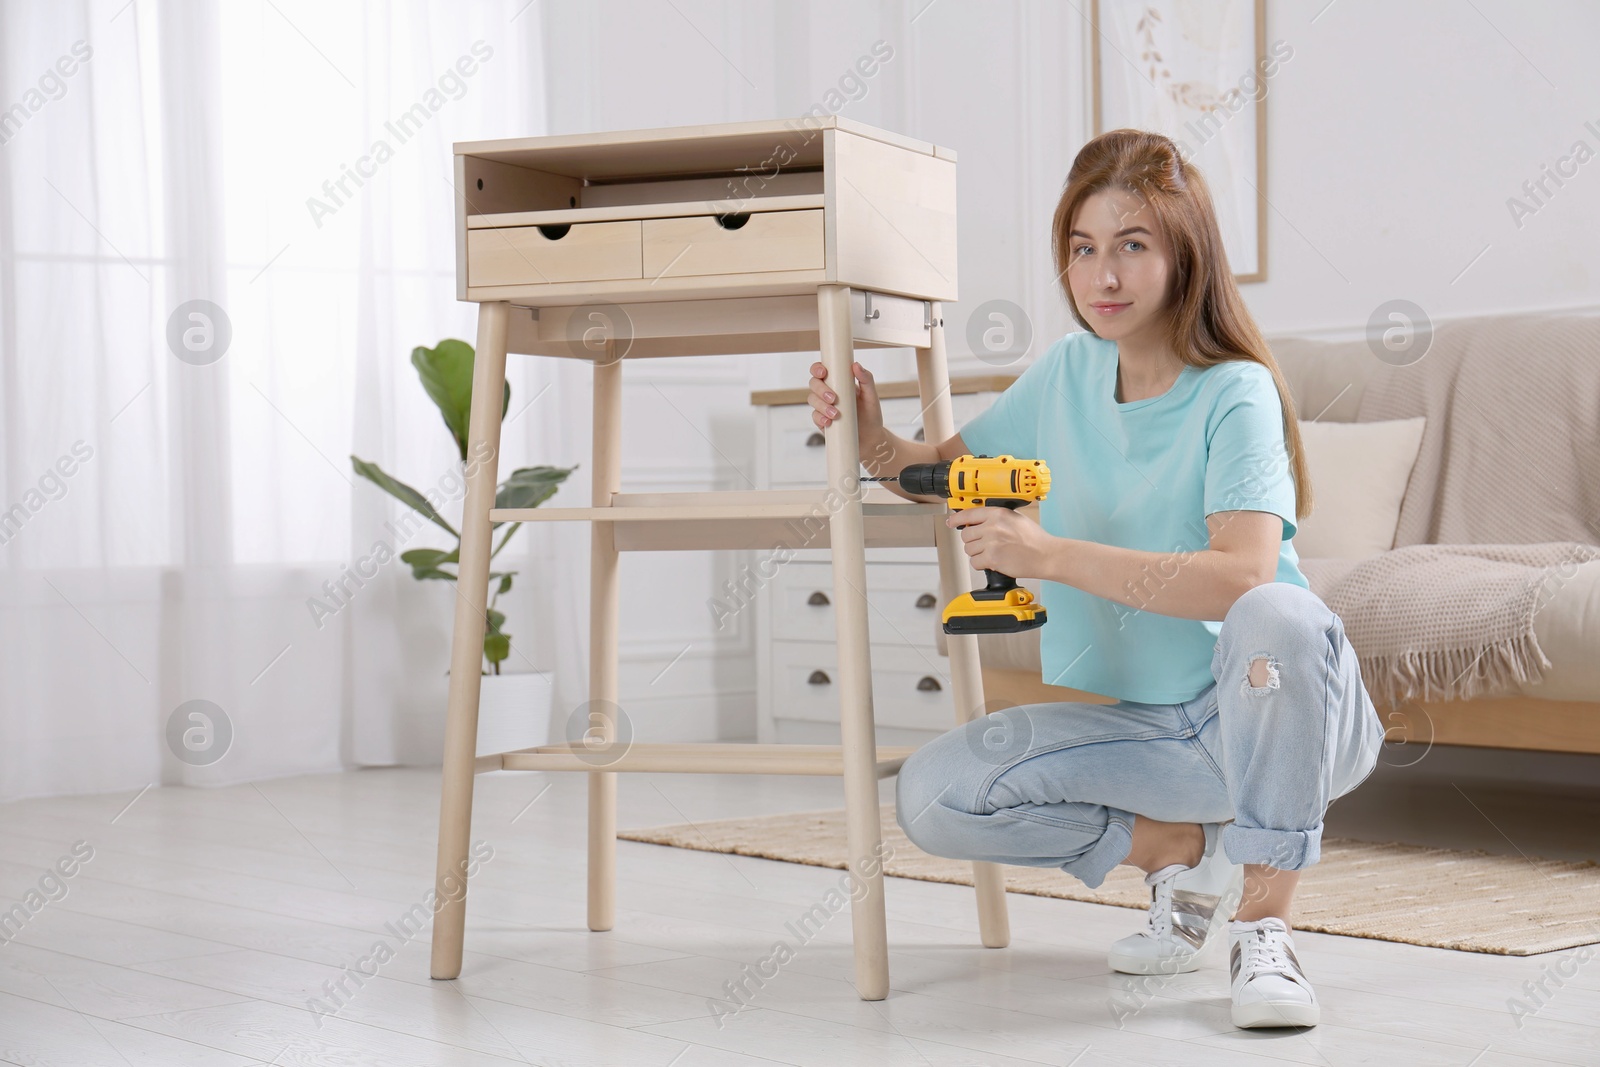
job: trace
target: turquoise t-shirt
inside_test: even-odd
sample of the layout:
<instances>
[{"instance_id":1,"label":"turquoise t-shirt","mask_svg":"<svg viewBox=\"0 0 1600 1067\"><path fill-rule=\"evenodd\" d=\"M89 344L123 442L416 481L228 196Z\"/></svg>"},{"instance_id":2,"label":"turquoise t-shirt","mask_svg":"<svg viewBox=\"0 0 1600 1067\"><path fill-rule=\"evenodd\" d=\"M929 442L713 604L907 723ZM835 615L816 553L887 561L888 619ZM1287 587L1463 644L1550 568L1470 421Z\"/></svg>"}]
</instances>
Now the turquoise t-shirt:
<instances>
[{"instance_id":1,"label":"turquoise t-shirt","mask_svg":"<svg viewBox=\"0 0 1600 1067\"><path fill-rule=\"evenodd\" d=\"M959 429L970 453L1044 459L1052 476L1049 492L1039 506L1040 525L1053 535L1164 554L1139 585L1133 605L1104 599L1068 585L1043 580L1040 597L1049 617L1040 632L1043 681L1139 703L1176 703L1192 699L1214 684L1210 665L1222 622L1184 619L1149 610L1187 553L1210 547L1205 516L1218 511L1246 510L1272 512L1283 520L1283 534L1275 580L1308 587L1291 540L1296 532L1295 489L1286 453L1281 404L1271 371L1251 360L1230 361L1203 369L1186 365L1166 394L1125 403L1115 401L1118 345L1085 331L1061 337L987 408Z\"/></svg>"}]
</instances>

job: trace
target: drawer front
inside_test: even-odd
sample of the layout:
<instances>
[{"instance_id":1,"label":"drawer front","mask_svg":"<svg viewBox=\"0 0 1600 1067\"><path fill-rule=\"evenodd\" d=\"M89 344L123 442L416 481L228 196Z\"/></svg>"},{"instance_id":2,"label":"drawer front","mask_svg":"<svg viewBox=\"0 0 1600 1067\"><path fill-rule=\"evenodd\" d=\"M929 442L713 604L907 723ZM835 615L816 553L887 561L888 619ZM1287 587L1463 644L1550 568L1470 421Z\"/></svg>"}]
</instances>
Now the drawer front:
<instances>
[{"instance_id":1,"label":"drawer front","mask_svg":"<svg viewBox=\"0 0 1600 1067\"><path fill-rule=\"evenodd\" d=\"M871 649L874 717L878 726L944 730L956 725L955 708L948 678L948 660L932 652L904 647L874 645ZM840 721L839 693L836 645L822 642L773 641L772 646L771 706L773 718L835 723Z\"/></svg>"},{"instance_id":2,"label":"drawer front","mask_svg":"<svg viewBox=\"0 0 1600 1067\"><path fill-rule=\"evenodd\" d=\"M676 277L822 269L824 265L823 209L749 213L736 229L725 228L713 215L643 220L643 271L646 278Z\"/></svg>"},{"instance_id":3,"label":"drawer front","mask_svg":"<svg viewBox=\"0 0 1600 1067\"><path fill-rule=\"evenodd\" d=\"M812 408L807 404L774 406L770 415L770 483L772 488L816 487L827 483L824 435L811 420ZM885 399L882 403L886 427L899 436L919 441L921 405L919 398L906 397ZM971 393L952 396L953 415L957 429L993 401L995 393Z\"/></svg>"},{"instance_id":4,"label":"drawer front","mask_svg":"<svg viewBox=\"0 0 1600 1067\"><path fill-rule=\"evenodd\" d=\"M584 223L567 226L528 226L468 230L467 243L469 286L532 285L570 282L641 279L641 221L633 220L611 222Z\"/></svg>"},{"instance_id":5,"label":"drawer front","mask_svg":"<svg viewBox=\"0 0 1600 1067\"><path fill-rule=\"evenodd\" d=\"M933 652L936 648L935 628L943 613L937 562L921 563L874 563L867 566L868 623L872 644L917 645ZM831 563L792 561L779 568L772 590L772 636L779 640L833 641L836 632Z\"/></svg>"}]
</instances>

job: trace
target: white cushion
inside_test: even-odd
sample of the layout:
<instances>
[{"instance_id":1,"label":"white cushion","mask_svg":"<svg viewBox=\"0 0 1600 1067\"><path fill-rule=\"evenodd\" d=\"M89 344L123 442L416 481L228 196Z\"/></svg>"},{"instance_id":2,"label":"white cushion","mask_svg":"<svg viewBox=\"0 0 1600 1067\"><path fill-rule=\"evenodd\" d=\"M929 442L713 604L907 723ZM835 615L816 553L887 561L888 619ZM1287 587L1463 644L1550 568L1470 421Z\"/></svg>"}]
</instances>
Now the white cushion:
<instances>
[{"instance_id":1,"label":"white cushion","mask_svg":"<svg viewBox=\"0 0 1600 1067\"><path fill-rule=\"evenodd\" d=\"M1410 474L1418 456L1426 419L1422 416L1400 420L1372 422L1301 422L1299 426L1313 492L1313 511L1299 524L1293 542L1298 556L1305 558L1364 558L1392 549L1400 511Z\"/></svg>"}]
</instances>

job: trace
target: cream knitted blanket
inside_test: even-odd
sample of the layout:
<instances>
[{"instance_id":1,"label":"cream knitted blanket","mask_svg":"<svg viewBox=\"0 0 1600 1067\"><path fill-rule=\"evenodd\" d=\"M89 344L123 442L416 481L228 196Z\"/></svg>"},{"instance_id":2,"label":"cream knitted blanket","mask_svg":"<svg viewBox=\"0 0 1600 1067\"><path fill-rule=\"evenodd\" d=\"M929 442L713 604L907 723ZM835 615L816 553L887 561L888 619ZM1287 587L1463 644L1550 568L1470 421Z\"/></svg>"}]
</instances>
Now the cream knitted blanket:
<instances>
[{"instance_id":1,"label":"cream knitted blanket","mask_svg":"<svg viewBox=\"0 0 1600 1067\"><path fill-rule=\"evenodd\" d=\"M1314 590L1342 620L1373 702L1381 708L1398 707L1408 700L1445 701L1516 693L1519 683L1536 683L1551 664L1538 644L1533 625L1538 612L1575 573L1578 564L1600 557L1600 548L1571 541L1536 544L1408 545L1362 560L1301 560L1302 569Z\"/></svg>"}]
</instances>

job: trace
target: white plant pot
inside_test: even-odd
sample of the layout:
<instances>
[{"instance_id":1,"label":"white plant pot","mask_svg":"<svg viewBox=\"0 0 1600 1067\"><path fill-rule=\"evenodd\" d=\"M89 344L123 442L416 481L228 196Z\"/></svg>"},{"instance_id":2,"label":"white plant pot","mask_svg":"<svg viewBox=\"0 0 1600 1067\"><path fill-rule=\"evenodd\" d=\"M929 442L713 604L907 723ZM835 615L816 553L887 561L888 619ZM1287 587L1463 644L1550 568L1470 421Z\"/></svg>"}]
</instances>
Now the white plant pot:
<instances>
[{"instance_id":1,"label":"white plant pot","mask_svg":"<svg viewBox=\"0 0 1600 1067\"><path fill-rule=\"evenodd\" d=\"M482 756L545 745L550 737L553 679L549 673L524 672L484 675L481 680L476 755Z\"/></svg>"}]
</instances>

